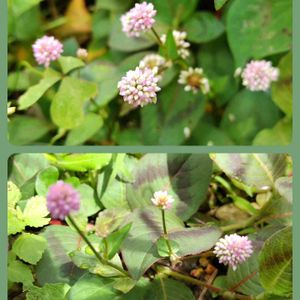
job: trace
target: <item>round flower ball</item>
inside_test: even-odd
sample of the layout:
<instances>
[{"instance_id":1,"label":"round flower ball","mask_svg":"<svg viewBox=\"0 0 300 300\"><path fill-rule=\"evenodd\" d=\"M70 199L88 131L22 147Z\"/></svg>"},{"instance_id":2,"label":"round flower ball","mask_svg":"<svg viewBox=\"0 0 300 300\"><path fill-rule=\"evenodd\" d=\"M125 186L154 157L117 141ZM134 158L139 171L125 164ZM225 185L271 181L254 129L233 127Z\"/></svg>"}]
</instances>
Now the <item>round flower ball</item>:
<instances>
[{"instance_id":1,"label":"round flower ball","mask_svg":"<svg viewBox=\"0 0 300 300\"><path fill-rule=\"evenodd\" d=\"M174 198L170 195L169 195L167 191L159 191L155 192L151 200L153 204L163 210L172 208L172 205L174 201Z\"/></svg>"},{"instance_id":2,"label":"round flower ball","mask_svg":"<svg viewBox=\"0 0 300 300\"><path fill-rule=\"evenodd\" d=\"M219 260L219 262L225 265L229 265L235 271L238 265L243 262L253 254L253 248L251 240L249 240L247 236L241 236L237 234L232 234L230 235L226 235L217 242L214 248L213 252Z\"/></svg>"},{"instance_id":3,"label":"round flower ball","mask_svg":"<svg viewBox=\"0 0 300 300\"><path fill-rule=\"evenodd\" d=\"M80 196L79 192L74 189L73 186L61 180L50 186L47 195L47 208L53 218L63 220L70 214L73 212L77 212L80 208Z\"/></svg>"},{"instance_id":4,"label":"round flower ball","mask_svg":"<svg viewBox=\"0 0 300 300\"><path fill-rule=\"evenodd\" d=\"M56 61L61 55L63 51L63 44L52 36L45 36L35 41L32 47L35 59L39 65L43 65L47 68L49 66L51 61Z\"/></svg>"},{"instance_id":5,"label":"round flower ball","mask_svg":"<svg viewBox=\"0 0 300 300\"><path fill-rule=\"evenodd\" d=\"M271 62L265 60L257 61L253 60L247 64L241 74L242 82L245 87L251 91L267 91L270 87L272 82L277 81L279 77L279 69L272 66Z\"/></svg>"},{"instance_id":6,"label":"round flower ball","mask_svg":"<svg viewBox=\"0 0 300 300\"><path fill-rule=\"evenodd\" d=\"M156 75L156 71L154 71L148 68L140 68L138 67L134 70L128 71L118 84L119 91L125 102L127 102L135 107L140 106L144 106L150 103L156 103L157 99L157 93L160 89L157 83L159 79Z\"/></svg>"},{"instance_id":7,"label":"round flower ball","mask_svg":"<svg viewBox=\"0 0 300 300\"><path fill-rule=\"evenodd\" d=\"M133 8L125 14L121 16L122 29L125 34L130 37L139 37L141 33L150 30L155 22L154 17L157 12L154 8L152 3L143 2L142 4L136 3L134 8Z\"/></svg>"}]
</instances>

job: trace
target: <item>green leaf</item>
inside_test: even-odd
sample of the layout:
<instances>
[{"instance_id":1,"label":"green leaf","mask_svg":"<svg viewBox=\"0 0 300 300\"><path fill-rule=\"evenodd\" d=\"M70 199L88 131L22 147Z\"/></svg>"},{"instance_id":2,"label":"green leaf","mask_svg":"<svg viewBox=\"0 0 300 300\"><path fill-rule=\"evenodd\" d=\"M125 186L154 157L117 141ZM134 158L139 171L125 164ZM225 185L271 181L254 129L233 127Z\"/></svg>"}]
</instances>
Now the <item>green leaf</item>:
<instances>
[{"instance_id":1,"label":"green leaf","mask_svg":"<svg viewBox=\"0 0 300 300\"><path fill-rule=\"evenodd\" d=\"M133 212L128 221L133 223L129 234L125 240L122 247L122 255L125 263L133 279L139 279L150 266L160 259L160 257L157 252L156 243L157 239L159 239L163 232L162 227L161 213L159 209L151 207L147 208L137 209ZM166 222L168 231L183 228L183 223L174 215L172 213L166 212Z\"/></svg>"},{"instance_id":2,"label":"green leaf","mask_svg":"<svg viewBox=\"0 0 300 300\"><path fill-rule=\"evenodd\" d=\"M8 205L8 209L15 209L15 207L19 200L21 200L21 196L22 196L20 191L16 185L13 182L9 181L8 180L7 187Z\"/></svg>"},{"instance_id":3,"label":"green leaf","mask_svg":"<svg viewBox=\"0 0 300 300\"><path fill-rule=\"evenodd\" d=\"M94 196L94 192L93 188L86 184L81 184L80 186L76 187L76 188L80 194L81 203L79 213L87 217L91 216L97 213L100 209L99 205L98 205Z\"/></svg>"},{"instance_id":4,"label":"green leaf","mask_svg":"<svg viewBox=\"0 0 300 300\"><path fill-rule=\"evenodd\" d=\"M36 269L37 282L42 286L47 283L66 283L71 284L75 282L84 272L73 264L68 254L69 253L81 247L84 243L77 233L67 226L52 225L45 228L47 229L40 234L47 240L48 246L42 258L39 262Z\"/></svg>"},{"instance_id":5,"label":"green leaf","mask_svg":"<svg viewBox=\"0 0 300 300\"><path fill-rule=\"evenodd\" d=\"M97 8L100 9L105 9L113 11L124 11L127 7L128 9L129 4L127 1L119 0L97 0L96 5Z\"/></svg>"},{"instance_id":6,"label":"green leaf","mask_svg":"<svg viewBox=\"0 0 300 300\"><path fill-rule=\"evenodd\" d=\"M169 232L168 237L178 245L178 250L176 253L177 255L182 256L196 254L206 251L212 248L217 241L221 236L221 231L216 227L205 226L198 228L189 228L179 229L171 231L167 228Z\"/></svg>"},{"instance_id":7,"label":"green leaf","mask_svg":"<svg viewBox=\"0 0 300 300\"><path fill-rule=\"evenodd\" d=\"M20 97L18 101L19 105L19 109L22 110L26 109L31 106L39 100L45 93L45 92L61 79L61 75L57 72L49 68L47 68L44 73L43 77L39 83L31 87Z\"/></svg>"},{"instance_id":8,"label":"green leaf","mask_svg":"<svg viewBox=\"0 0 300 300\"><path fill-rule=\"evenodd\" d=\"M56 167L52 166L40 171L37 176L35 184L35 188L38 195L42 196L46 196L49 187L57 181L59 177L59 173Z\"/></svg>"},{"instance_id":9,"label":"green leaf","mask_svg":"<svg viewBox=\"0 0 300 300\"><path fill-rule=\"evenodd\" d=\"M104 207L109 209L114 208L129 208L128 203L126 199L126 184L123 182L116 179L110 179L108 184L103 193L102 192L103 187L105 183L105 176L103 172L101 175L100 173L98 177L97 188L97 192L100 200Z\"/></svg>"},{"instance_id":10,"label":"green leaf","mask_svg":"<svg viewBox=\"0 0 300 300\"><path fill-rule=\"evenodd\" d=\"M275 295L282 296L292 296L292 231L291 227L287 227L272 235L269 239L267 239L262 249L259 261L259 269L260 279L262 284L267 291Z\"/></svg>"},{"instance_id":11,"label":"green leaf","mask_svg":"<svg viewBox=\"0 0 300 300\"><path fill-rule=\"evenodd\" d=\"M128 224L123 227L112 233L107 237L108 249L107 248L108 255L108 259L112 259L117 253L120 249L121 246L123 242L127 236L131 228L132 224Z\"/></svg>"},{"instance_id":12,"label":"green leaf","mask_svg":"<svg viewBox=\"0 0 300 300\"><path fill-rule=\"evenodd\" d=\"M283 197L279 197L274 196L276 197L271 198L266 205L266 208L263 215L262 216L267 223L272 225L279 226L291 226L292 224L292 210L293 212L292 204L289 200Z\"/></svg>"},{"instance_id":13,"label":"green leaf","mask_svg":"<svg viewBox=\"0 0 300 300\"><path fill-rule=\"evenodd\" d=\"M149 287L147 295L145 299L149 300L152 299L176 300L193 300L196 298L195 297L191 291L185 284L175 280L167 278L161 277L157 277L152 283Z\"/></svg>"},{"instance_id":14,"label":"green leaf","mask_svg":"<svg viewBox=\"0 0 300 300\"><path fill-rule=\"evenodd\" d=\"M158 254L162 257L166 257L170 256L170 253L167 241L164 237L162 237L158 239L156 243ZM178 252L179 248L179 247L178 243L172 240L168 240L170 246L172 250L172 254L176 254Z\"/></svg>"},{"instance_id":15,"label":"green leaf","mask_svg":"<svg viewBox=\"0 0 300 300\"><path fill-rule=\"evenodd\" d=\"M46 121L31 117L25 116L15 116L8 124L8 128L9 142L14 145L23 145L32 144L47 134L50 129L49 125Z\"/></svg>"},{"instance_id":16,"label":"green leaf","mask_svg":"<svg viewBox=\"0 0 300 300\"><path fill-rule=\"evenodd\" d=\"M122 247L122 255L125 263L133 279L137 279L141 277L148 268L158 260L160 259L160 255L158 254L156 244L158 239L163 235L161 211L155 207L147 207L149 208L136 209L132 214L128 221L133 223L129 234L125 240ZM169 233L169 239L178 245L177 255L182 256L200 253L210 249L220 237L221 233L218 229L212 227L194 228L183 229L183 224L175 215L170 212L166 212L166 226Z\"/></svg>"},{"instance_id":17,"label":"green leaf","mask_svg":"<svg viewBox=\"0 0 300 300\"><path fill-rule=\"evenodd\" d=\"M275 183L276 179L282 176L284 172L286 165L286 156L278 154L264 154L260 153L248 154L239 154L236 153L232 154L212 154L211 157L221 170L228 176L258 190L264 190L268 189L273 188Z\"/></svg>"},{"instance_id":18,"label":"green leaf","mask_svg":"<svg viewBox=\"0 0 300 300\"><path fill-rule=\"evenodd\" d=\"M127 200L131 208L142 207L153 205L151 201L154 192L161 190L166 190L174 197L175 201L172 210L183 220L187 220L195 213L206 198L207 191L210 180L212 169L212 163L208 156L204 154L146 154L140 161L134 172L135 182L127 185Z\"/></svg>"},{"instance_id":19,"label":"green leaf","mask_svg":"<svg viewBox=\"0 0 300 300\"><path fill-rule=\"evenodd\" d=\"M293 185L292 187L293 181L293 177L279 177L275 182L275 187L278 193L283 197L289 202L292 203L293 201Z\"/></svg>"},{"instance_id":20,"label":"green leaf","mask_svg":"<svg viewBox=\"0 0 300 300\"><path fill-rule=\"evenodd\" d=\"M221 130L222 128L237 145L247 145L251 144L256 135L260 130L274 126L280 117L280 111L274 104L269 94L261 92L253 92L246 90L242 90L234 96L234 97L226 108L221 123Z\"/></svg>"},{"instance_id":21,"label":"green leaf","mask_svg":"<svg viewBox=\"0 0 300 300\"><path fill-rule=\"evenodd\" d=\"M293 99L292 90L292 52L283 57L280 61L278 66L280 71L280 76L278 81L273 84L272 89L272 96L273 100L280 109L291 118L293 110L292 99Z\"/></svg>"},{"instance_id":22,"label":"green leaf","mask_svg":"<svg viewBox=\"0 0 300 300\"><path fill-rule=\"evenodd\" d=\"M21 283L25 286L31 286L34 280L33 275L29 266L21 262L21 261L16 260L10 263L9 263L7 272L8 280L8 281L12 282Z\"/></svg>"},{"instance_id":23,"label":"green leaf","mask_svg":"<svg viewBox=\"0 0 300 300\"><path fill-rule=\"evenodd\" d=\"M109 40L109 45L112 49L124 52L131 52L146 49L155 44L155 39L150 39L145 36L143 36L136 38L131 38L126 36L124 32L122 32L122 29L120 19L117 17L112 25Z\"/></svg>"},{"instance_id":24,"label":"green leaf","mask_svg":"<svg viewBox=\"0 0 300 300\"><path fill-rule=\"evenodd\" d=\"M25 221L22 218L22 213L20 210L20 209L15 210L9 209L8 212L7 222L8 226L8 235L12 235L23 231L25 229L26 225Z\"/></svg>"},{"instance_id":25,"label":"green leaf","mask_svg":"<svg viewBox=\"0 0 300 300\"><path fill-rule=\"evenodd\" d=\"M204 120L204 121L199 122L192 134L192 140L195 141L193 144L202 145L232 145L233 143L226 133L218 128L214 126L211 125Z\"/></svg>"},{"instance_id":26,"label":"green leaf","mask_svg":"<svg viewBox=\"0 0 300 300\"><path fill-rule=\"evenodd\" d=\"M61 56L58 60L59 63L64 74L66 74L74 70L85 66L85 64L81 59L70 56Z\"/></svg>"},{"instance_id":27,"label":"green leaf","mask_svg":"<svg viewBox=\"0 0 300 300\"><path fill-rule=\"evenodd\" d=\"M177 50L177 46L173 35L173 31L171 30L169 30L167 34L165 46L166 46L167 53L167 57L168 57L172 60L176 60L179 56Z\"/></svg>"},{"instance_id":28,"label":"green leaf","mask_svg":"<svg viewBox=\"0 0 300 300\"><path fill-rule=\"evenodd\" d=\"M22 233L15 241L13 244L12 249L15 254L21 259L26 262L35 265L40 260L44 252L47 247L47 241L44 237L28 233Z\"/></svg>"},{"instance_id":29,"label":"green leaf","mask_svg":"<svg viewBox=\"0 0 300 300\"><path fill-rule=\"evenodd\" d=\"M184 28L187 33L187 39L192 42L199 43L205 43L211 41L215 39L224 33L224 27L221 21L218 20L213 14L206 12L198 12L193 15L185 24Z\"/></svg>"},{"instance_id":30,"label":"green leaf","mask_svg":"<svg viewBox=\"0 0 300 300\"><path fill-rule=\"evenodd\" d=\"M167 1L155 0L150 1L153 3L155 8L157 11L157 20L158 20L168 25L173 25L173 27L178 27L179 24L189 18L196 8L198 4L198 0L171 0Z\"/></svg>"},{"instance_id":31,"label":"green leaf","mask_svg":"<svg viewBox=\"0 0 300 300\"><path fill-rule=\"evenodd\" d=\"M236 79L232 76L234 74L235 70L234 62L232 54L227 44L226 36L225 35L211 42L202 45L197 54L197 60L199 65L204 69L206 74L210 80L211 85L213 90L216 94L214 101L216 101L217 107L223 107L225 103L232 99L238 90L238 83ZM206 131L204 130L202 133Z\"/></svg>"},{"instance_id":32,"label":"green leaf","mask_svg":"<svg viewBox=\"0 0 300 300\"><path fill-rule=\"evenodd\" d=\"M97 92L97 88L96 84L89 82L70 77L65 77L62 82L58 91L54 97L51 104L51 116L54 123L59 127L66 129L70 129L74 128L78 126L82 123L84 119L84 115L83 106L85 102L91 98L96 96Z\"/></svg>"},{"instance_id":33,"label":"green leaf","mask_svg":"<svg viewBox=\"0 0 300 300\"><path fill-rule=\"evenodd\" d=\"M124 277L126 278L117 278L115 281L114 286L113 284L114 289L116 289L124 293L128 293L136 285L136 281L128 277Z\"/></svg>"},{"instance_id":34,"label":"green leaf","mask_svg":"<svg viewBox=\"0 0 300 300\"><path fill-rule=\"evenodd\" d=\"M215 8L216 10L220 10L228 1L229 0L214 0Z\"/></svg>"},{"instance_id":35,"label":"green leaf","mask_svg":"<svg viewBox=\"0 0 300 300\"><path fill-rule=\"evenodd\" d=\"M10 170L9 175L9 179L13 182L20 188L26 184L30 179L35 177L35 176L40 170L44 169L49 166L49 162L48 162L43 154L38 154L36 153L32 154L17 154L11 157Z\"/></svg>"},{"instance_id":36,"label":"green leaf","mask_svg":"<svg viewBox=\"0 0 300 300\"><path fill-rule=\"evenodd\" d=\"M82 269L87 270L91 273L96 274L102 277L108 277L125 276L121 272L114 268L106 264L102 264L94 254L91 249L87 246L83 246L80 250L76 250L69 253L69 255L73 263L78 267ZM111 262L121 268L122 268L122 264L120 259L117 255L111 259ZM93 246L97 249L99 248L99 240L97 244L96 242Z\"/></svg>"},{"instance_id":37,"label":"green leaf","mask_svg":"<svg viewBox=\"0 0 300 300\"><path fill-rule=\"evenodd\" d=\"M236 67L240 67L244 65L247 60L251 58L260 59L267 56L283 52L291 49L292 29L292 1L288 0L253 0L245 5L245 0L234 0L230 6L227 17L227 30L229 43L235 58Z\"/></svg>"},{"instance_id":38,"label":"green leaf","mask_svg":"<svg viewBox=\"0 0 300 300\"><path fill-rule=\"evenodd\" d=\"M104 106L117 96L119 91L118 88L118 83L123 75L124 75L122 71L118 69L115 65L107 62L103 62L101 63L97 62L86 66L81 73L82 77L93 82L97 83L98 87L99 93L95 99L95 102L100 106Z\"/></svg>"},{"instance_id":39,"label":"green leaf","mask_svg":"<svg viewBox=\"0 0 300 300\"><path fill-rule=\"evenodd\" d=\"M71 287L66 284L61 283L53 284L48 284L46 283L43 287L39 287L35 286L30 287L26 295L26 300L54 300L52 299L59 300L65 300L66 295L70 288Z\"/></svg>"},{"instance_id":40,"label":"green leaf","mask_svg":"<svg viewBox=\"0 0 300 300\"><path fill-rule=\"evenodd\" d=\"M121 208L113 208L111 209L106 209L100 212L96 220L95 229L98 236L104 237L108 236L111 233L117 229L124 223L125 217L129 214L128 210Z\"/></svg>"},{"instance_id":41,"label":"green leaf","mask_svg":"<svg viewBox=\"0 0 300 300\"><path fill-rule=\"evenodd\" d=\"M103 278L96 276L92 274L86 273L72 286L68 295L68 300L79 300L77 299L84 300L114 300L118 293L113 287L114 280L109 278Z\"/></svg>"},{"instance_id":42,"label":"green leaf","mask_svg":"<svg viewBox=\"0 0 300 300\"><path fill-rule=\"evenodd\" d=\"M264 290L260 283L260 280L258 272L259 265L258 260L259 253L257 248L255 251L250 258L249 258L244 262L238 265L236 272L231 268L229 268L227 273L226 280L226 288L230 288L234 287L238 285L237 291L246 295L256 296L262 293ZM248 281L243 279L248 278Z\"/></svg>"},{"instance_id":43,"label":"green leaf","mask_svg":"<svg viewBox=\"0 0 300 300\"><path fill-rule=\"evenodd\" d=\"M23 219L27 226L34 227L41 227L48 224L49 223L51 219L45 217L49 215L49 212L46 205L46 201L45 197L39 196L34 196L27 201L26 206L23 212Z\"/></svg>"},{"instance_id":44,"label":"green leaf","mask_svg":"<svg viewBox=\"0 0 300 300\"><path fill-rule=\"evenodd\" d=\"M102 117L98 115L93 113L90 113L86 115L84 120L81 125L72 129L69 133L66 140L65 144L68 145L78 145L82 144L88 140L102 127L104 123Z\"/></svg>"},{"instance_id":45,"label":"green leaf","mask_svg":"<svg viewBox=\"0 0 300 300\"><path fill-rule=\"evenodd\" d=\"M29 0L25 1L21 0L10 0L12 1L8 1L8 7L11 9L14 16L14 17L18 17L24 13L29 10L33 7L38 5L42 0Z\"/></svg>"},{"instance_id":46,"label":"green leaf","mask_svg":"<svg viewBox=\"0 0 300 300\"><path fill-rule=\"evenodd\" d=\"M292 140L292 120L283 118L279 121L278 122L273 128L269 129L265 129L259 132L256 136L253 142L253 145L264 146L264 145L269 146L280 146L287 145L291 144Z\"/></svg>"},{"instance_id":47,"label":"green leaf","mask_svg":"<svg viewBox=\"0 0 300 300\"><path fill-rule=\"evenodd\" d=\"M49 160L59 168L66 170L82 172L85 172L89 170L98 170L104 167L109 164L110 160L111 160L112 154L99 154L68 154L52 156L47 155Z\"/></svg>"},{"instance_id":48,"label":"green leaf","mask_svg":"<svg viewBox=\"0 0 300 300\"><path fill-rule=\"evenodd\" d=\"M156 105L147 106L143 108L141 112L142 116L142 135L143 143L147 145L159 144L164 145L177 145L183 143L186 139L183 128L188 127L192 132L195 127L202 116L204 112L205 101L203 95L199 94L188 93L174 81L173 83L164 88L158 96L158 101Z\"/></svg>"}]
</instances>

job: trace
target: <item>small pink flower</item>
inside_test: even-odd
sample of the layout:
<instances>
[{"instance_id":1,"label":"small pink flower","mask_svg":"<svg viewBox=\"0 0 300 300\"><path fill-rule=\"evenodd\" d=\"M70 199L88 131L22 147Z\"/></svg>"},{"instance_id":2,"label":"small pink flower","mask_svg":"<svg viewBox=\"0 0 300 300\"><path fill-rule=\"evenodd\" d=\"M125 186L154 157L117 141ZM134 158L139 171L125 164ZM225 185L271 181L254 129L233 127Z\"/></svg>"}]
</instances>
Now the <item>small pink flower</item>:
<instances>
[{"instance_id":1,"label":"small pink flower","mask_svg":"<svg viewBox=\"0 0 300 300\"><path fill-rule=\"evenodd\" d=\"M141 32L145 32L148 30L150 30L155 22L154 17L155 16L157 12L154 8L153 4L151 3L144 2L140 4L136 2L135 7L125 14L121 16L122 30L130 37L139 37Z\"/></svg>"},{"instance_id":2,"label":"small pink flower","mask_svg":"<svg viewBox=\"0 0 300 300\"><path fill-rule=\"evenodd\" d=\"M267 91L270 87L272 82L278 80L279 76L279 69L272 67L271 62L263 60L259 61L254 61L254 60L249 63L245 67L241 74L244 86L251 91Z\"/></svg>"},{"instance_id":3,"label":"small pink flower","mask_svg":"<svg viewBox=\"0 0 300 300\"><path fill-rule=\"evenodd\" d=\"M77 212L80 208L80 194L71 185L61 180L50 186L48 191L47 198L47 209L51 214L53 218L58 219L64 220L71 212Z\"/></svg>"},{"instance_id":4,"label":"small pink flower","mask_svg":"<svg viewBox=\"0 0 300 300\"><path fill-rule=\"evenodd\" d=\"M174 201L174 198L170 195L169 195L167 191L158 191L156 192L155 192L152 199L151 200L153 204L160 208L166 210L164 209L169 209L171 208Z\"/></svg>"},{"instance_id":5,"label":"small pink flower","mask_svg":"<svg viewBox=\"0 0 300 300\"><path fill-rule=\"evenodd\" d=\"M229 265L235 271L238 265L243 262L253 254L253 248L251 240L249 240L247 236L241 236L237 234L232 234L230 235L225 235L225 237L220 239L216 244L213 253L219 258L219 262L225 265Z\"/></svg>"},{"instance_id":6,"label":"small pink flower","mask_svg":"<svg viewBox=\"0 0 300 300\"><path fill-rule=\"evenodd\" d=\"M123 96L124 101L135 106L142 106L146 105L150 103L156 103L157 99L156 93L161 90L160 89L157 84L159 79L154 71L148 68L142 69L138 67L134 70L128 71L118 84L118 87L120 91L120 95Z\"/></svg>"},{"instance_id":7,"label":"small pink flower","mask_svg":"<svg viewBox=\"0 0 300 300\"><path fill-rule=\"evenodd\" d=\"M58 40L51 36L45 36L35 41L32 47L33 48L34 56L38 64L43 65L47 68L49 66L51 61L54 61L58 59L61 55L63 51L63 45Z\"/></svg>"}]
</instances>

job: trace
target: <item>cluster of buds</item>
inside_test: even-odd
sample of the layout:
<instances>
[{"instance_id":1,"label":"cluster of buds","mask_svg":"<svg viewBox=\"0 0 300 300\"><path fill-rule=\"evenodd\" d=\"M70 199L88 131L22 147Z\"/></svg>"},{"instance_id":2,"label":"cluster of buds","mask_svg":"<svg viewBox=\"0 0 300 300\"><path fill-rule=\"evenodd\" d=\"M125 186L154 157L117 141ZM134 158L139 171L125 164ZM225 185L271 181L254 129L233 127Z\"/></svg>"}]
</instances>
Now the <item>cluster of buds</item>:
<instances>
[{"instance_id":1,"label":"cluster of buds","mask_svg":"<svg viewBox=\"0 0 300 300\"><path fill-rule=\"evenodd\" d=\"M35 42L32 47L35 59L39 65L44 65L45 67L49 67L51 61L56 61L61 55L63 51L63 46L61 42L56 39L52 36L45 36L35 41L37 42Z\"/></svg>"},{"instance_id":2,"label":"cluster of buds","mask_svg":"<svg viewBox=\"0 0 300 300\"><path fill-rule=\"evenodd\" d=\"M157 93L160 89L157 83L159 79L154 71L148 68L140 68L138 67L134 70L128 71L118 84L118 87L120 91L120 95L123 96L124 101L127 102L135 107L140 106L144 106L150 103L156 103L157 99Z\"/></svg>"},{"instance_id":3,"label":"cluster of buds","mask_svg":"<svg viewBox=\"0 0 300 300\"><path fill-rule=\"evenodd\" d=\"M130 37L139 37L141 33L145 32L151 29L155 22L154 18L157 13L152 3L144 2L140 4L136 2L135 7L125 14L121 16L122 29L124 33L126 33Z\"/></svg>"},{"instance_id":4,"label":"cluster of buds","mask_svg":"<svg viewBox=\"0 0 300 300\"><path fill-rule=\"evenodd\" d=\"M248 63L244 69L238 68L235 73L235 77L241 75L242 83L245 87L251 91L268 91L272 83L273 82L278 80L279 76L279 69L272 66L271 62L264 60L257 61L253 60Z\"/></svg>"},{"instance_id":5,"label":"cluster of buds","mask_svg":"<svg viewBox=\"0 0 300 300\"><path fill-rule=\"evenodd\" d=\"M225 265L229 265L235 271L238 265L243 262L251 256L253 252L253 248L251 240L249 240L247 236L241 236L237 234L233 234L229 235L225 235L225 237L220 239L216 244L214 248L214 253L218 258L220 263Z\"/></svg>"},{"instance_id":6,"label":"cluster of buds","mask_svg":"<svg viewBox=\"0 0 300 300\"><path fill-rule=\"evenodd\" d=\"M80 208L80 196L79 192L74 189L73 186L61 180L50 186L47 195L47 208L53 218L63 220L69 215L73 212L77 212Z\"/></svg>"}]
</instances>

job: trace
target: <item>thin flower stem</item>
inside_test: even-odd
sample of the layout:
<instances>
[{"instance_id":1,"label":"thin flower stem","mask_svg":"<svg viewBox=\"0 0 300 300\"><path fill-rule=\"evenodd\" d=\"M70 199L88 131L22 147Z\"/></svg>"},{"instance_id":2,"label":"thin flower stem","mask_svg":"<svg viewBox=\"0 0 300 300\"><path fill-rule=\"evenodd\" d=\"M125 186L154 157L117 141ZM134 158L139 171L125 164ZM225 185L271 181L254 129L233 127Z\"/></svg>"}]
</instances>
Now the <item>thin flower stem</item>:
<instances>
[{"instance_id":1,"label":"thin flower stem","mask_svg":"<svg viewBox=\"0 0 300 300\"><path fill-rule=\"evenodd\" d=\"M128 272L127 272L120 267L114 264L109 261L105 260L94 247L86 236L77 225L73 218L69 215L68 218L70 222L76 230L81 237L89 247L92 251L99 261L99 262L103 264L108 265L117 270L126 276L129 276Z\"/></svg>"},{"instance_id":2,"label":"thin flower stem","mask_svg":"<svg viewBox=\"0 0 300 300\"><path fill-rule=\"evenodd\" d=\"M154 28L152 26L151 30L153 33L158 42L159 46L164 46L164 45L161 40L158 34Z\"/></svg>"},{"instance_id":3,"label":"thin flower stem","mask_svg":"<svg viewBox=\"0 0 300 300\"><path fill-rule=\"evenodd\" d=\"M229 232L235 230L244 229L256 223L263 215L268 206L269 201L262 206L257 215L254 215L246 220L236 223L225 226L222 226L220 229L224 232Z\"/></svg>"},{"instance_id":4,"label":"thin flower stem","mask_svg":"<svg viewBox=\"0 0 300 300\"><path fill-rule=\"evenodd\" d=\"M161 209L162 215L162 221L163 225L164 237L166 241L169 252L169 256L173 255L172 254L172 249L170 243L168 239L168 235L166 226L165 215L165 210L163 209Z\"/></svg>"},{"instance_id":5,"label":"thin flower stem","mask_svg":"<svg viewBox=\"0 0 300 300\"><path fill-rule=\"evenodd\" d=\"M178 279L190 284L199 286L204 287L212 291L221 295L226 299L248 300L250 300L255 299L251 296L247 296L236 293L223 289L217 287L200 280L191 277L162 266L159 266L157 269L158 272L161 273L168 275L176 279Z\"/></svg>"}]
</instances>

